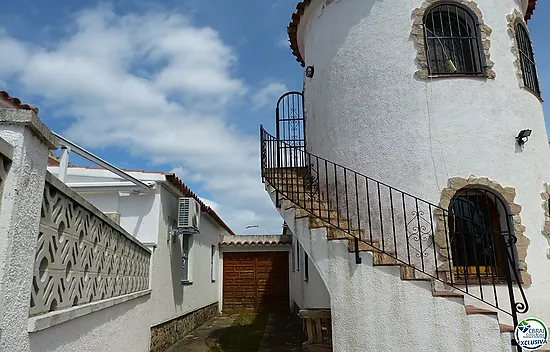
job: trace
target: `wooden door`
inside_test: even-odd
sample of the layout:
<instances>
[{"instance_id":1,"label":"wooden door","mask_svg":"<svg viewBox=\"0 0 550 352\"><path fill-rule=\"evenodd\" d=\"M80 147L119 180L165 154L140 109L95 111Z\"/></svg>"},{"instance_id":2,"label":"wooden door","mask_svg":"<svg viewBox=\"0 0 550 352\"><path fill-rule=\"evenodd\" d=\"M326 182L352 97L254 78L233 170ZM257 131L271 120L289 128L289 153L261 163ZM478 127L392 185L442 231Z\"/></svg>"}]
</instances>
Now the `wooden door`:
<instances>
[{"instance_id":1,"label":"wooden door","mask_svg":"<svg viewBox=\"0 0 550 352\"><path fill-rule=\"evenodd\" d=\"M288 252L236 252L232 253L224 253L223 276L223 311L254 311L283 312L289 310L289 277Z\"/></svg>"}]
</instances>

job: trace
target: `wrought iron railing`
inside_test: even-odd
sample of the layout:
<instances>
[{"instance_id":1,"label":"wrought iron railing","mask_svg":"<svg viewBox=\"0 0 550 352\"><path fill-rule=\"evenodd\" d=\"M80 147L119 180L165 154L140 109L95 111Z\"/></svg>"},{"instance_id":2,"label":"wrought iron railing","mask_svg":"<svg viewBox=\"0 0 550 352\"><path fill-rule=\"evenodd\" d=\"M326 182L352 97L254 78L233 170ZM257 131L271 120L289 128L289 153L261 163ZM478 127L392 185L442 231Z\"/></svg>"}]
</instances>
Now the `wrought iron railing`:
<instances>
[{"instance_id":1,"label":"wrought iron railing","mask_svg":"<svg viewBox=\"0 0 550 352\"><path fill-rule=\"evenodd\" d=\"M513 232L512 220L505 205L496 194L484 189L466 189L454 196L450 208L446 209L306 151L301 147L296 147L280 141L260 127L262 179L276 190L278 206L280 199L287 199L316 218L321 219L330 227L343 231L352 238L357 263L361 262L360 249L365 243L374 251L393 259L394 263L413 271L415 279L432 280L440 289L457 291L477 299L494 308L511 316L516 326L518 321L518 313L523 315L528 309L528 303L523 289L515 245L517 238ZM516 302L516 296L521 297L521 301Z\"/></svg>"}]
</instances>

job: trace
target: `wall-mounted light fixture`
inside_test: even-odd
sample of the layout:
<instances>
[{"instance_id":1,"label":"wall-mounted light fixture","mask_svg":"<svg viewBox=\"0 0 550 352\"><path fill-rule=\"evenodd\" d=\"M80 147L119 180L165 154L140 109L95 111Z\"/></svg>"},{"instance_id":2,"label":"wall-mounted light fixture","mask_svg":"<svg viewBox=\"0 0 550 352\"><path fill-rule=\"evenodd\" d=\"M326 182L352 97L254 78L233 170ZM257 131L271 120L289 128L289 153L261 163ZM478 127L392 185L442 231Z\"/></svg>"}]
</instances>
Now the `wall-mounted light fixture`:
<instances>
[{"instance_id":1,"label":"wall-mounted light fixture","mask_svg":"<svg viewBox=\"0 0 550 352\"><path fill-rule=\"evenodd\" d=\"M532 131L533 130L527 129L523 129L525 130L521 130L516 138L518 145L522 146L528 141L528 137L531 135Z\"/></svg>"},{"instance_id":2,"label":"wall-mounted light fixture","mask_svg":"<svg viewBox=\"0 0 550 352\"><path fill-rule=\"evenodd\" d=\"M314 73L314 67L312 66L307 66L306 71L305 69L305 73L306 77L311 78L313 77Z\"/></svg>"}]
</instances>

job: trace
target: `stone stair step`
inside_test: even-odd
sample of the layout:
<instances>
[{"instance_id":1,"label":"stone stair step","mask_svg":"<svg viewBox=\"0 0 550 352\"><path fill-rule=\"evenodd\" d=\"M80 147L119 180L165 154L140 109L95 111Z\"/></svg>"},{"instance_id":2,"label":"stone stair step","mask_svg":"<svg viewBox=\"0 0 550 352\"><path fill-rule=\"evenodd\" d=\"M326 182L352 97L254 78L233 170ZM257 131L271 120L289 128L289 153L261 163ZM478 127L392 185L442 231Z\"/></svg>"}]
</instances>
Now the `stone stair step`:
<instances>
[{"instance_id":1,"label":"stone stair step","mask_svg":"<svg viewBox=\"0 0 550 352\"><path fill-rule=\"evenodd\" d=\"M373 265L376 266L389 266L400 265L400 263L393 257L397 255L396 254L392 252L388 252L390 255L380 252L373 252Z\"/></svg>"},{"instance_id":2,"label":"stone stair step","mask_svg":"<svg viewBox=\"0 0 550 352\"><path fill-rule=\"evenodd\" d=\"M322 209L320 213L318 209L313 209L309 211L301 208L296 208L296 216L295 216L297 219L306 217L311 216L319 217L327 220L333 220L337 219L338 213L335 211L323 210Z\"/></svg>"},{"instance_id":3,"label":"stone stair step","mask_svg":"<svg viewBox=\"0 0 550 352\"><path fill-rule=\"evenodd\" d=\"M285 194L292 195L300 193L305 193L307 194L310 188L303 185L289 184L291 183L287 184L282 184L276 185L278 184L272 185L270 184L275 190Z\"/></svg>"},{"instance_id":4,"label":"stone stair step","mask_svg":"<svg viewBox=\"0 0 550 352\"><path fill-rule=\"evenodd\" d=\"M316 200L300 202L300 204L297 204L293 202L286 198L284 198L282 203L281 204L282 209L285 210L292 208L301 208L307 210L313 209L314 210L319 211L319 209L324 210L328 210L328 203L327 203L323 201L320 202Z\"/></svg>"},{"instance_id":5,"label":"stone stair step","mask_svg":"<svg viewBox=\"0 0 550 352\"><path fill-rule=\"evenodd\" d=\"M310 209L319 210L319 209L323 210L327 210L329 209L329 205L328 202L321 200L322 201L317 200L313 200L313 202L306 202L303 204L301 204L301 207L305 209ZM335 209L331 209L329 210L336 211Z\"/></svg>"},{"instance_id":6,"label":"stone stair step","mask_svg":"<svg viewBox=\"0 0 550 352\"><path fill-rule=\"evenodd\" d=\"M347 231L358 231L358 229L351 227L351 229L348 225L347 221L343 221L342 217L341 219L340 217L340 222L338 226L337 225L337 218L332 218L331 216L331 220L329 224L328 219L324 218L320 218L312 215L309 220L309 224L310 228L321 228L323 227L339 229Z\"/></svg>"},{"instance_id":7,"label":"stone stair step","mask_svg":"<svg viewBox=\"0 0 550 352\"><path fill-rule=\"evenodd\" d=\"M333 227L329 227L327 233L328 240L340 240L345 239L364 238L364 230L353 229L351 230L346 230L349 232L346 232L340 229ZM373 240L373 242L377 242L377 240ZM371 240L367 240L368 243Z\"/></svg>"},{"instance_id":8,"label":"stone stair step","mask_svg":"<svg viewBox=\"0 0 550 352\"><path fill-rule=\"evenodd\" d=\"M491 310L480 308L471 305L467 305L465 306L466 314L469 315L474 315L478 314L487 315L498 315L498 312Z\"/></svg>"},{"instance_id":9,"label":"stone stair step","mask_svg":"<svg viewBox=\"0 0 550 352\"><path fill-rule=\"evenodd\" d=\"M310 203L312 199L311 195L307 193L304 194L303 192L290 194L287 193L288 197L279 192L279 199L287 199L291 201L299 206L302 204ZM273 190L271 193L277 192L277 190ZM314 197L312 201L315 201Z\"/></svg>"},{"instance_id":10,"label":"stone stair step","mask_svg":"<svg viewBox=\"0 0 550 352\"><path fill-rule=\"evenodd\" d=\"M435 297L452 298L464 298L464 295L460 293L448 291L432 291L432 295Z\"/></svg>"},{"instance_id":11,"label":"stone stair step","mask_svg":"<svg viewBox=\"0 0 550 352\"><path fill-rule=\"evenodd\" d=\"M372 241L374 242L370 243L369 244L370 240L359 240L358 243L359 247L359 251L364 252L377 252L379 251L377 247L378 246L378 242L376 241ZM348 238L348 248L349 252L355 252L355 238Z\"/></svg>"},{"instance_id":12,"label":"stone stair step","mask_svg":"<svg viewBox=\"0 0 550 352\"><path fill-rule=\"evenodd\" d=\"M402 264L400 270L400 275L402 280L411 281L422 281L431 282L433 279L429 277L421 277L419 271L418 275L420 276L417 276L416 271L417 271L414 267L407 265Z\"/></svg>"},{"instance_id":13,"label":"stone stair step","mask_svg":"<svg viewBox=\"0 0 550 352\"><path fill-rule=\"evenodd\" d=\"M505 324L499 324L500 332L503 333L512 333L516 330L515 329L513 326Z\"/></svg>"}]
</instances>

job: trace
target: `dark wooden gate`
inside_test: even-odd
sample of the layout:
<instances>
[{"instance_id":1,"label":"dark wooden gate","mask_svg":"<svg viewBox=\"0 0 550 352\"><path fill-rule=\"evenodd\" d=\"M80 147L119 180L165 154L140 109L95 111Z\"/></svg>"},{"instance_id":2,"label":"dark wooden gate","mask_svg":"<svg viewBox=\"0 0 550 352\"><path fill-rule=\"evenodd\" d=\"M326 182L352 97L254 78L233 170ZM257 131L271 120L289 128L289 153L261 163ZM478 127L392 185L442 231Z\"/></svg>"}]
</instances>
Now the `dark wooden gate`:
<instances>
[{"instance_id":1,"label":"dark wooden gate","mask_svg":"<svg viewBox=\"0 0 550 352\"><path fill-rule=\"evenodd\" d=\"M239 311L254 311L285 312L289 310L289 275L288 252L236 252L223 254L223 308L224 312Z\"/></svg>"}]
</instances>

